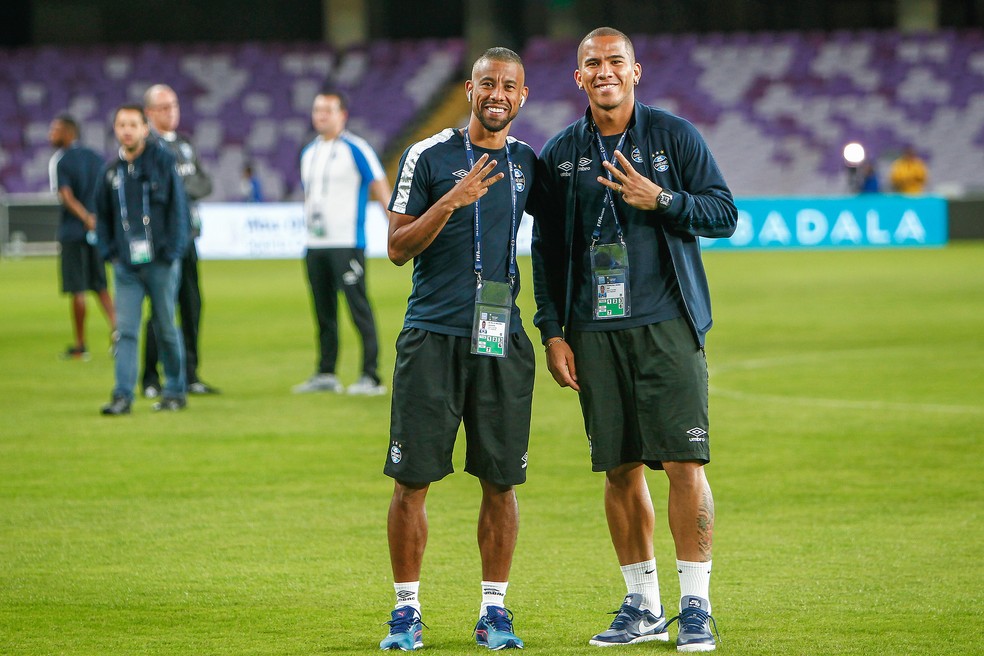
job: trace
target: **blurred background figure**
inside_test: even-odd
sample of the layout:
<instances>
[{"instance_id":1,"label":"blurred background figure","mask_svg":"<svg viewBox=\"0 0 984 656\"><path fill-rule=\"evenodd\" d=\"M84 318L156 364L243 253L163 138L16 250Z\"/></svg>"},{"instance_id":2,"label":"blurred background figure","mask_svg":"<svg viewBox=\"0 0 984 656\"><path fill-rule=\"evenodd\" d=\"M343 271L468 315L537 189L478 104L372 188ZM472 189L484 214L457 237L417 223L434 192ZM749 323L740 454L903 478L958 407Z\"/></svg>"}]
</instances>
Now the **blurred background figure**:
<instances>
[{"instance_id":1,"label":"blurred background figure","mask_svg":"<svg viewBox=\"0 0 984 656\"><path fill-rule=\"evenodd\" d=\"M195 239L200 233L201 223L196 203L212 192L212 180L201 166L196 149L186 137L176 132L180 121L180 107L176 93L168 85L158 84L147 89L144 96L145 111L153 133L164 147L175 157L179 174L187 197L187 218L190 232L185 253L182 258L181 273L177 294L181 329L184 340L185 369L188 394L219 394L219 390L201 381L198 376L199 350L199 332L202 308L202 297L199 279L198 254ZM155 399L161 392L156 335L152 321L146 323L145 355L142 382L144 397Z\"/></svg>"},{"instance_id":2,"label":"blurred background figure","mask_svg":"<svg viewBox=\"0 0 984 656\"><path fill-rule=\"evenodd\" d=\"M858 181L858 193L877 193L881 190L876 167L872 161L865 161L859 168L857 179Z\"/></svg>"},{"instance_id":3,"label":"blurred background figure","mask_svg":"<svg viewBox=\"0 0 984 656\"><path fill-rule=\"evenodd\" d=\"M104 259L113 263L119 333L114 349L115 379L111 402L102 408L102 415L113 416L130 414L137 379L139 334L145 297L150 299L151 319L160 342L165 381L162 399L153 406L154 410L178 411L186 407L186 386L181 335L175 325L175 297L188 235L186 199L175 166L175 160L149 132L145 113L140 105L121 105L114 117L114 133L120 145L118 157L106 165L100 177L96 193L98 245Z\"/></svg>"},{"instance_id":4,"label":"blurred background figure","mask_svg":"<svg viewBox=\"0 0 984 656\"><path fill-rule=\"evenodd\" d=\"M890 182L893 190L905 194L923 194L928 177L928 170L926 164L917 154L913 146L907 146L898 159L893 162L890 171Z\"/></svg>"},{"instance_id":5,"label":"blurred background figure","mask_svg":"<svg viewBox=\"0 0 984 656\"><path fill-rule=\"evenodd\" d=\"M61 207L57 238L60 248L60 273L63 293L70 294L74 344L68 347L62 357L69 359L88 359L89 355L85 341L86 291L94 291L97 295L112 332L116 329L115 311L107 287L105 264L96 247L95 191L104 160L93 150L78 143L78 126L74 118L67 114L61 114L51 122L48 135L50 144L57 149L50 159L49 168L52 189L58 196Z\"/></svg>"},{"instance_id":6,"label":"blurred background figure","mask_svg":"<svg viewBox=\"0 0 984 656\"><path fill-rule=\"evenodd\" d=\"M245 202L263 202L262 188L258 177L256 176L250 163L246 163L243 168L242 177L240 186L241 196L241 200Z\"/></svg>"},{"instance_id":7,"label":"blurred background figure","mask_svg":"<svg viewBox=\"0 0 984 656\"><path fill-rule=\"evenodd\" d=\"M307 236L305 260L318 330L319 356L316 373L309 379L293 388L294 393L322 392L342 393L345 389L335 372L338 355L338 292L344 292L352 318L361 337L363 349L362 373L359 379L348 387L348 394L379 395L385 392L377 373L378 343L374 316L367 294L365 275L366 211L370 197L386 205L392 191L378 157L367 141L347 131L348 109L346 96L340 90L324 89L314 98L311 116L312 124L319 135L302 150L300 163Z\"/></svg>"}]
</instances>

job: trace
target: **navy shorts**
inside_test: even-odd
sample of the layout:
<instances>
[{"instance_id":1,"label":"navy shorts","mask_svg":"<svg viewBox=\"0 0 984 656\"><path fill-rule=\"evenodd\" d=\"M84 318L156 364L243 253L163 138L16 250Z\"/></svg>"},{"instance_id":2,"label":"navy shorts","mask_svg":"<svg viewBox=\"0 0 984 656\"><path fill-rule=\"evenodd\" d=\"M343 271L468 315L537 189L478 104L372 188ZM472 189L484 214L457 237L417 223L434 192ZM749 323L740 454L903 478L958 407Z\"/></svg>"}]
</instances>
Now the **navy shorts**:
<instances>
[{"instance_id":1,"label":"navy shorts","mask_svg":"<svg viewBox=\"0 0 984 656\"><path fill-rule=\"evenodd\" d=\"M107 280L105 264L95 247L85 242L66 241L60 243L60 264L62 287L63 293L82 293L88 291L99 292L107 288Z\"/></svg>"},{"instance_id":2,"label":"navy shorts","mask_svg":"<svg viewBox=\"0 0 984 656\"><path fill-rule=\"evenodd\" d=\"M608 332L572 331L568 341L574 354L580 392L579 396L591 453L592 471L608 471L624 463L641 462L655 469L662 469L662 461L695 461L706 464L709 460L708 407L708 378L704 351L697 345L685 319L679 318L640 327Z\"/></svg>"},{"instance_id":3,"label":"navy shorts","mask_svg":"<svg viewBox=\"0 0 984 656\"><path fill-rule=\"evenodd\" d=\"M405 328L398 337L392 399L390 441L384 469L385 474L405 483L425 484L439 480L453 472L452 453L460 425L464 423L466 443L465 471L483 480L500 485L516 485L525 482L535 364L532 344L524 332L510 334L508 358L499 358L470 354L470 337L451 336L413 328Z\"/></svg>"}]
</instances>

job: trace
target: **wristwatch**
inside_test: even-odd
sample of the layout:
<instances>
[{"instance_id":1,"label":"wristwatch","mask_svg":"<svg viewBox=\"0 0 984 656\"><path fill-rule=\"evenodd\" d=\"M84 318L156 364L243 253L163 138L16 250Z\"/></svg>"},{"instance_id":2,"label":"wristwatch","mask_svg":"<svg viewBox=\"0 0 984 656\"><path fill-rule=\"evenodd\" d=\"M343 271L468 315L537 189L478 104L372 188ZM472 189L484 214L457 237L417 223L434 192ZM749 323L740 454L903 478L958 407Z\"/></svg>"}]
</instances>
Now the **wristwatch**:
<instances>
[{"instance_id":1,"label":"wristwatch","mask_svg":"<svg viewBox=\"0 0 984 656\"><path fill-rule=\"evenodd\" d=\"M663 211L667 210L670 206L673 200L673 195L665 190L662 190L657 197L656 208L659 211Z\"/></svg>"}]
</instances>

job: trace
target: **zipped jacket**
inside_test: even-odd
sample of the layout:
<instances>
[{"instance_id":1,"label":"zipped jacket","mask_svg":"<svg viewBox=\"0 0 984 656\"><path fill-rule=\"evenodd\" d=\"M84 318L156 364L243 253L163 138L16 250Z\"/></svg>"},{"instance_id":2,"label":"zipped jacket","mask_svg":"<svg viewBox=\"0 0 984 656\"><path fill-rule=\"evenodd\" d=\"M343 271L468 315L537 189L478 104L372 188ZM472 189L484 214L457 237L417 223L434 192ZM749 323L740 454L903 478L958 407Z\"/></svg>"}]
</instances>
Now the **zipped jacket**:
<instances>
[{"instance_id":1,"label":"zipped jacket","mask_svg":"<svg viewBox=\"0 0 984 656\"><path fill-rule=\"evenodd\" d=\"M144 239L149 235L153 246L153 260L169 263L182 258L187 247L189 232L186 195L178 173L174 156L158 144L156 139L149 138L142 153L131 163L120 157L109 162L103 170L96 196L98 242L101 255L107 261L115 261L132 268L137 267L130 262L130 242L135 239ZM125 200L127 219L125 230L121 209L121 197ZM146 230L143 223L145 213L149 219Z\"/></svg>"},{"instance_id":2,"label":"zipped jacket","mask_svg":"<svg viewBox=\"0 0 984 656\"><path fill-rule=\"evenodd\" d=\"M667 210L652 210L652 219L662 226L683 300L683 311L698 345L703 347L705 336L712 324L709 290L702 262L698 237L723 238L731 236L737 227L737 211L733 197L704 140L691 123L666 111L636 102L626 141L640 150L646 176L674 196ZM540 329L542 341L564 334L564 329L570 325L573 296L573 233L581 218L575 216L578 167L583 158L598 157L593 124L589 109L584 116L548 141L542 150L537 168L532 247L534 293L537 305L534 324Z\"/></svg>"}]
</instances>

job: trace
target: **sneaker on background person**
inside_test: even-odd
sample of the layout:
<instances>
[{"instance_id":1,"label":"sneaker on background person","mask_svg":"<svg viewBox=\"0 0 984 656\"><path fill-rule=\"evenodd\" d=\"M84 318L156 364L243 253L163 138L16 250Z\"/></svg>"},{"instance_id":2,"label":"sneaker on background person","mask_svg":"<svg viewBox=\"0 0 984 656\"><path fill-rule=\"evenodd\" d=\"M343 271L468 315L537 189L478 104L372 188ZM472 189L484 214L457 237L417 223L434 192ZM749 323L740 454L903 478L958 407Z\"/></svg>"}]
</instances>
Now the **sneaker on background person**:
<instances>
[{"instance_id":1,"label":"sneaker on background person","mask_svg":"<svg viewBox=\"0 0 984 656\"><path fill-rule=\"evenodd\" d=\"M385 650L398 649L404 651L412 651L423 647L422 634L423 625L419 611L411 606L402 606L392 611L390 620L386 622L390 627L389 633L380 643L380 649Z\"/></svg>"},{"instance_id":2,"label":"sneaker on background person","mask_svg":"<svg viewBox=\"0 0 984 656\"><path fill-rule=\"evenodd\" d=\"M614 613L616 616L608 630L596 635L589 641L590 645L603 647L610 646L632 644L649 641L668 641L667 622L661 608L660 616L654 615L650 610L641 608L644 595L633 593L626 596L619 610Z\"/></svg>"},{"instance_id":3,"label":"sneaker on background person","mask_svg":"<svg viewBox=\"0 0 984 656\"><path fill-rule=\"evenodd\" d=\"M304 393L321 392L342 393L346 390L335 374L316 374L305 382L295 386L291 389L295 393Z\"/></svg>"},{"instance_id":4,"label":"sneaker on background person","mask_svg":"<svg viewBox=\"0 0 984 656\"><path fill-rule=\"evenodd\" d=\"M90 353L84 345L82 346L71 346L66 349L61 356L64 360L71 360L73 359L87 361L90 359Z\"/></svg>"},{"instance_id":5,"label":"sneaker on background person","mask_svg":"<svg viewBox=\"0 0 984 656\"><path fill-rule=\"evenodd\" d=\"M348 386L347 391L348 395L353 395L376 396L385 394L387 390L379 381L368 375L364 374L354 383Z\"/></svg>"},{"instance_id":6,"label":"sneaker on background person","mask_svg":"<svg viewBox=\"0 0 984 656\"><path fill-rule=\"evenodd\" d=\"M104 405L101 410L101 414L105 416L115 416L129 414L131 413L131 402L127 399L123 397L114 397L109 404Z\"/></svg>"},{"instance_id":7,"label":"sneaker on background person","mask_svg":"<svg viewBox=\"0 0 984 656\"><path fill-rule=\"evenodd\" d=\"M189 394L196 395L216 395L221 393L219 389L199 380L189 384L187 390Z\"/></svg>"},{"instance_id":8,"label":"sneaker on background person","mask_svg":"<svg viewBox=\"0 0 984 656\"><path fill-rule=\"evenodd\" d=\"M175 412L185 409L187 405L187 400L183 397L164 396L159 402L153 404L152 409L154 412L169 411Z\"/></svg>"}]
</instances>

